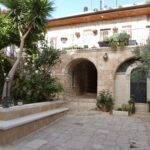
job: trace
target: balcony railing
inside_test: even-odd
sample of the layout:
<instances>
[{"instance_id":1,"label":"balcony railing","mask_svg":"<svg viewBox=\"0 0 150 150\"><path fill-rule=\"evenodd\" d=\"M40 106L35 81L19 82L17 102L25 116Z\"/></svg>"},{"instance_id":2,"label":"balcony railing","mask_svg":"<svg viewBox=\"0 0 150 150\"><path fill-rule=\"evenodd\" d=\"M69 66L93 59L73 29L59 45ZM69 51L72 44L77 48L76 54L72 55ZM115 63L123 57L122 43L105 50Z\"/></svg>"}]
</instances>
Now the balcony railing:
<instances>
[{"instance_id":1,"label":"balcony railing","mask_svg":"<svg viewBox=\"0 0 150 150\"><path fill-rule=\"evenodd\" d=\"M95 39L94 38L96 37L91 36L91 39L88 44L86 42L85 44L83 40L82 33L80 39L77 39L81 42L76 42L75 40L71 39L73 42L71 44L73 45L62 45L61 49L65 50L80 49L92 49L102 47L109 47L109 44L105 41L101 41L97 39L99 38ZM134 29L130 30L130 37L126 45L124 46L130 46L143 45L147 43L148 39L150 40L150 28L136 28L138 29ZM126 32L121 30L120 30L119 33ZM92 45L94 46L91 46Z\"/></svg>"}]
</instances>

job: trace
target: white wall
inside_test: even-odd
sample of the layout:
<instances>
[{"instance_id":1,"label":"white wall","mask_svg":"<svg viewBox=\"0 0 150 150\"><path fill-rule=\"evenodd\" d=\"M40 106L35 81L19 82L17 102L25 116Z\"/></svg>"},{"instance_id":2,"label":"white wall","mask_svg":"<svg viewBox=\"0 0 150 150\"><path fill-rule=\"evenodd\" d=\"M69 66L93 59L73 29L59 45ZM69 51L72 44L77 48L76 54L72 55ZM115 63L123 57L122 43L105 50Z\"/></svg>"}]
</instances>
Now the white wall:
<instances>
[{"instance_id":1,"label":"white wall","mask_svg":"<svg viewBox=\"0 0 150 150\"><path fill-rule=\"evenodd\" d=\"M57 48L62 49L60 48L68 47L73 45L84 46L83 39L83 32L86 30L92 30L96 29L98 30L98 34L96 36L93 34L89 43L89 47L95 46L98 47L98 42L100 38L100 29L104 29L109 28L114 29L112 28L117 27L121 32L123 26L131 25L133 30L132 33L133 39L136 39L140 44L140 40L145 40L146 36L147 38L147 33L145 29L146 25L149 25L148 20L146 16L140 16L138 17L130 17L122 19L106 21L103 21L92 23L81 24L69 26L59 27L49 29L47 33L47 38L49 39L53 37L56 37L57 39ZM60 41L61 37L67 37L68 41L64 44ZM75 32L80 32L81 35L79 39L75 36ZM113 30L110 31L113 32ZM137 29L142 29L140 30Z\"/></svg>"}]
</instances>

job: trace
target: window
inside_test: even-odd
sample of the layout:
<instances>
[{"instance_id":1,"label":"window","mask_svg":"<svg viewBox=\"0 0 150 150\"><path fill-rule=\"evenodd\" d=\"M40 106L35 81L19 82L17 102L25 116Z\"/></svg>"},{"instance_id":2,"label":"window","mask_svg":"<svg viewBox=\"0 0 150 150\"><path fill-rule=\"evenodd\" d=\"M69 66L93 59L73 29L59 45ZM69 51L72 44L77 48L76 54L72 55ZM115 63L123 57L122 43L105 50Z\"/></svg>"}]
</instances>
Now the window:
<instances>
[{"instance_id":1,"label":"window","mask_svg":"<svg viewBox=\"0 0 150 150\"><path fill-rule=\"evenodd\" d=\"M111 29L101 29L100 32L100 40L102 41L107 37L111 34L110 33Z\"/></svg>"},{"instance_id":2,"label":"window","mask_svg":"<svg viewBox=\"0 0 150 150\"><path fill-rule=\"evenodd\" d=\"M132 38L132 32L131 25L126 25L128 26L122 26L122 32L125 32L130 35L130 38Z\"/></svg>"},{"instance_id":3,"label":"window","mask_svg":"<svg viewBox=\"0 0 150 150\"><path fill-rule=\"evenodd\" d=\"M50 39L50 46L53 48L57 48L57 38L53 38L55 37L51 38Z\"/></svg>"},{"instance_id":4,"label":"window","mask_svg":"<svg viewBox=\"0 0 150 150\"><path fill-rule=\"evenodd\" d=\"M92 30L86 30L84 31L83 32L83 45L91 45L91 41L93 34Z\"/></svg>"}]
</instances>

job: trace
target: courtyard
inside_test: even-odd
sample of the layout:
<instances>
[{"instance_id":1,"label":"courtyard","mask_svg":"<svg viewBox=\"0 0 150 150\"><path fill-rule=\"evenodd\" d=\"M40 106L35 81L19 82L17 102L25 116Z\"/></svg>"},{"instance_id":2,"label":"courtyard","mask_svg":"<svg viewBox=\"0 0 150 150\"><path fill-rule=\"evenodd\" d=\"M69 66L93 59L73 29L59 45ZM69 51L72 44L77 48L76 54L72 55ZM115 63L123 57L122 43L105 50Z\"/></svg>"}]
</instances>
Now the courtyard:
<instances>
[{"instance_id":1,"label":"courtyard","mask_svg":"<svg viewBox=\"0 0 150 150\"><path fill-rule=\"evenodd\" d=\"M1 147L0 150L133 150L150 150L150 116L146 115L139 115L141 116L135 115L130 117L126 116L111 115L106 113L98 112L88 112L88 114L84 113L76 114L69 114L49 125L13 143L4 147Z\"/></svg>"}]
</instances>

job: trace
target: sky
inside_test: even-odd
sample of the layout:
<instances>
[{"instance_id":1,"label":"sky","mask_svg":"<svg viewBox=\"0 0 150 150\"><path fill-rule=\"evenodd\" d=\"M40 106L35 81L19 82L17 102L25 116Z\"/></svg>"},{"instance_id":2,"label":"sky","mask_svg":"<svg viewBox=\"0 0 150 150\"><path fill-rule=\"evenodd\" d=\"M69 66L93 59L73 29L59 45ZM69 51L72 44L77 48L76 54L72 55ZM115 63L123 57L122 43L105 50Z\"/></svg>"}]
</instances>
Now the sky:
<instances>
[{"instance_id":1,"label":"sky","mask_svg":"<svg viewBox=\"0 0 150 150\"><path fill-rule=\"evenodd\" d=\"M81 12L83 12L83 9L86 5L89 9L89 11L94 9L95 8L99 8L100 4L100 0L53 0L54 2L55 11L54 11L52 15L54 19L55 18L56 18L68 16L80 13ZM107 5L107 6L111 7L116 6L116 1L117 1L118 5L119 7L119 5L123 5L143 2L146 0L107 0L103 0L103 6Z\"/></svg>"},{"instance_id":2,"label":"sky","mask_svg":"<svg viewBox=\"0 0 150 150\"><path fill-rule=\"evenodd\" d=\"M83 12L83 9L85 6L88 7L89 11L91 11L95 8L99 8L100 6L100 0L52 0L54 3L55 10L52 14L52 18L57 18L73 15L79 14L79 13ZM123 5L131 4L136 3L140 3L145 2L145 0L102 0L103 2L103 6L107 5L109 7L115 7L116 5L116 1L118 6Z\"/></svg>"}]
</instances>

